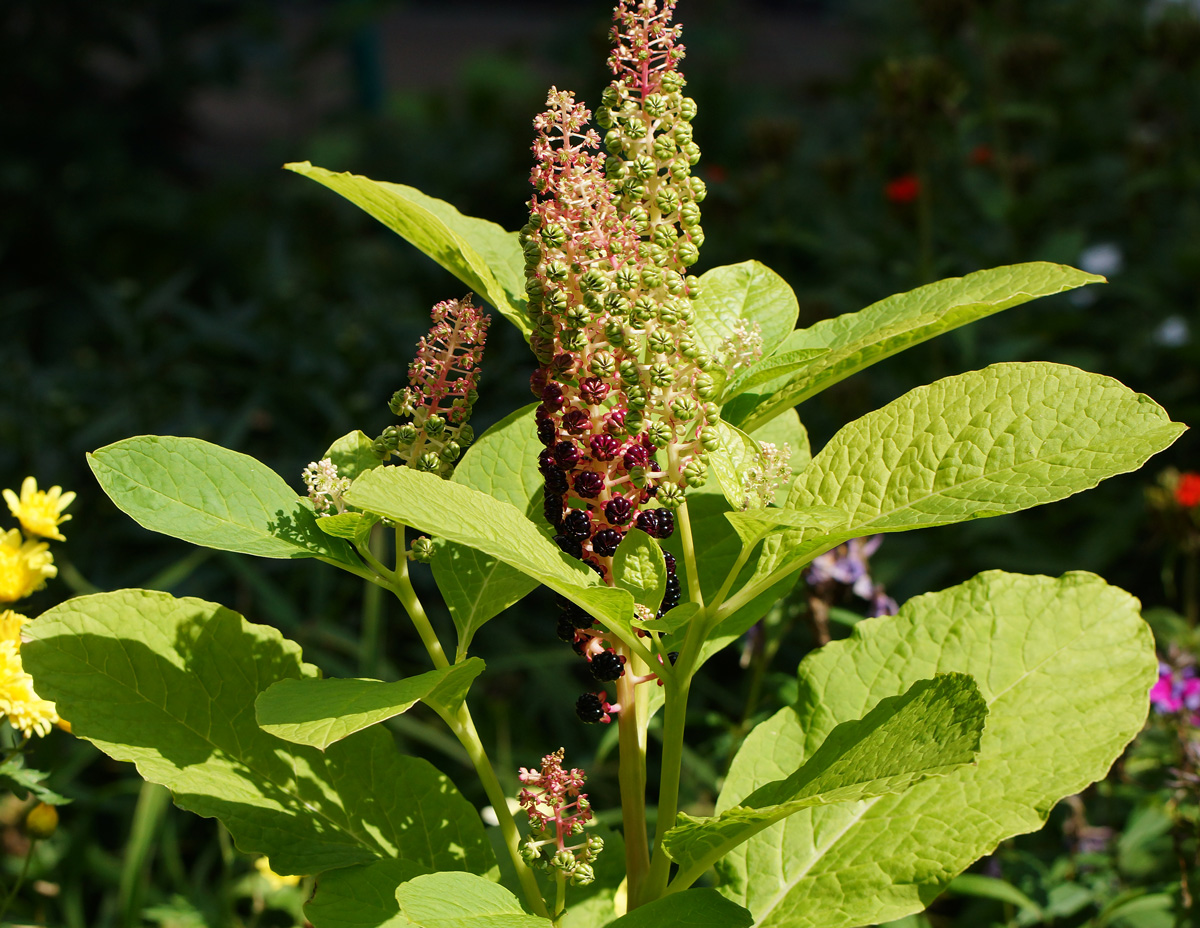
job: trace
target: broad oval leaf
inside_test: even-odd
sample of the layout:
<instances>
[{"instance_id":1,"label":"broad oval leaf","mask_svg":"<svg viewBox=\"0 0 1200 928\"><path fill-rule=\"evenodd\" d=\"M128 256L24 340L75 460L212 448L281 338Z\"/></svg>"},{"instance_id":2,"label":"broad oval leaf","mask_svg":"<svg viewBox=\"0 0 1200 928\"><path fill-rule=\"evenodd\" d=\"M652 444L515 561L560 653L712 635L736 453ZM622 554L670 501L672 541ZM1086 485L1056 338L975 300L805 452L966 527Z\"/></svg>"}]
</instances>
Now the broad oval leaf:
<instances>
[{"instance_id":1,"label":"broad oval leaf","mask_svg":"<svg viewBox=\"0 0 1200 928\"><path fill-rule=\"evenodd\" d=\"M408 921L400 923L413 928L551 928L549 920L527 914L516 897L507 889L478 875L467 873L445 872L419 876L400 885L396 890L400 913Z\"/></svg>"},{"instance_id":2,"label":"broad oval leaf","mask_svg":"<svg viewBox=\"0 0 1200 928\"><path fill-rule=\"evenodd\" d=\"M659 608L666 590L667 576L665 561L661 547L649 535L637 528L631 528L622 539L613 558L612 571L615 586L630 592L635 603L646 607L655 613Z\"/></svg>"},{"instance_id":3,"label":"broad oval leaf","mask_svg":"<svg viewBox=\"0 0 1200 928\"><path fill-rule=\"evenodd\" d=\"M466 545L501 560L571 600L611 628L628 630L634 608L629 592L605 586L593 571L562 552L519 510L480 491L405 467L381 467L361 476L345 497L351 504L456 543Z\"/></svg>"},{"instance_id":4,"label":"broad oval leaf","mask_svg":"<svg viewBox=\"0 0 1200 928\"><path fill-rule=\"evenodd\" d=\"M789 285L777 274L759 262L751 260L737 264L713 268L700 276L701 294L692 304L695 314L693 328L708 350L715 354L732 334L740 321L758 325L763 339L764 353L770 355L794 328L799 310L797 298Z\"/></svg>"},{"instance_id":5,"label":"broad oval leaf","mask_svg":"<svg viewBox=\"0 0 1200 928\"><path fill-rule=\"evenodd\" d=\"M143 527L202 546L272 558L325 557L353 565L356 561L346 541L325 535L315 524L316 518L307 500L298 496L279 475L254 458L199 439L167 436L138 436L108 445L88 455L88 462L99 483L115 504Z\"/></svg>"},{"instance_id":6,"label":"broad oval leaf","mask_svg":"<svg viewBox=\"0 0 1200 928\"><path fill-rule=\"evenodd\" d=\"M814 652L800 664L800 701L753 729L734 761L717 805L718 814L736 805L760 786L785 776L812 755L838 723L861 716L867 708L934 673L957 672L972 675L990 710L976 764L919 784L901 794L845 806L825 806L800 811L741 844L718 865L724 895L752 910L761 928L841 928L886 921L923 909L944 889L950 879L1005 838L1040 828L1056 802L1102 777L1144 722L1157 665L1150 630L1140 618L1138 600L1089 573L1071 573L1057 579L992 571L951 589L910 599L897 615L858 622L851 637Z\"/></svg>"},{"instance_id":7,"label":"broad oval leaf","mask_svg":"<svg viewBox=\"0 0 1200 928\"><path fill-rule=\"evenodd\" d=\"M796 369L781 372L781 376L739 396L726 406L724 418L750 432L770 419L867 366L954 328L1043 296L1059 293L1090 283L1103 282L1104 278L1061 265L1039 261L979 271L960 278L950 278L881 300L860 311L825 320L790 334L773 354L780 356L803 349L825 349L825 353ZM773 358L767 357L761 363L768 366Z\"/></svg>"},{"instance_id":8,"label":"broad oval leaf","mask_svg":"<svg viewBox=\"0 0 1200 928\"><path fill-rule=\"evenodd\" d=\"M489 221L464 215L451 205L406 185L377 181L355 174L333 172L305 161L283 165L286 169L310 178L342 195L427 255L494 306L528 338L531 328L524 306L524 263L517 235Z\"/></svg>"},{"instance_id":9,"label":"broad oval leaf","mask_svg":"<svg viewBox=\"0 0 1200 928\"><path fill-rule=\"evenodd\" d=\"M405 712L420 700L439 711L453 711L463 700L472 682L484 670L484 662L476 657L467 661L396 681L387 682L367 679L286 679L273 684L258 696L255 705L258 725L267 732L289 742L313 746L322 750L354 733Z\"/></svg>"},{"instance_id":10,"label":"broad oval leaf","mask_svg":"<svg viewBox=\"0 0 1200 928\"><path fill-rule=\"evenodd\" d=\"M314 928L407 928L410 923L401 914L395 891L400 884L428 872L426 868L407 860L383 859L367 864L325 871L318 877L313 895L304 905L304 913Z\"/></svg>"},{"instance_id":11,"label":"broad oval leaf","mask_svg":"<svg viewBox=\"0 0 1200 928\"><path fill-rule=\"evenodd\" d=\"M842 428L796 480L787 501L787 507L831 506L845 510L851 518L845 526L829 533L798 530L767 539L758 564L755 585L762 585L799 568L817 554L853 537L941 525L1014 512L1067 497L1098 484L1102 479L1139 468L1151 456L1167 447L1186 429L1147 396L1131 391L1116 380L1060 364L1033 362L998 364L922 386Z\"/></svg>"},{"instance_id":12,"label":"broad oval leaf","mask_svg":"<svg viewBox=\"0 0 1200 928\"><path fill-rule=\"evenodd\" d=\"M339 476L348 478L352 480L365 471L382 465L382 459L373 451L374 443L362 430L353 430L335 441L326 451L323 457L329 459L336 466Z\"/></svg>"},{"instance_id":13,"label":"broad oval leaf","mask_svg":"<svg viewBox=\"0 0 1200 928\"><path fill-rule=\"evenodd\" d=\"M688 890L663 897L637 908L605 926L605 928L750 928L754 922L753 916L747 910L723 897L716 890L703 888Z\"/></svg>"},{"instance_id":14,"label":"broad oval leaf","mask_svg":"<svg viewBox=\"0 0 1200 928\"><path fill-rule=\"evenodd\" d=\"M730 850L772 824L807 807L859 801L902 791L930 777L944 776L975 759L988 709L972 678L956 672L916 682L904 694L883 699L860 719L841 722L795 772L783 779L764 784L740 802L716 816L698 818L681 813L677 825L666 834L663 847L681 869L672 885L689 886Z\"/></svg>"},{"instance_id":15,"label":"broad oval leaf","mask_svg":"<svg viewBox=\"0 0 1200 928\"><path fill-rule=\"evenodd\" d=\"M237 614L213 603L151 591L124 590L73 599L47 612L26 628L33 639L22 646L24 665L34 677L39 695L54 701L76 735L90 741L114 759L133 762L145 779L168 787L179 807L225 822L241 851L265 853L280 872L305 874L394 856L430 869L489 871L495 860L477 812L428 761L399 754L392 736L380 726L358 733L323 751L282 741L259 728L254 717L254 699L274 682L315 677L316 669L302 662L299 648L270 627L250 624Z\"/></svg>"}]
</instances>

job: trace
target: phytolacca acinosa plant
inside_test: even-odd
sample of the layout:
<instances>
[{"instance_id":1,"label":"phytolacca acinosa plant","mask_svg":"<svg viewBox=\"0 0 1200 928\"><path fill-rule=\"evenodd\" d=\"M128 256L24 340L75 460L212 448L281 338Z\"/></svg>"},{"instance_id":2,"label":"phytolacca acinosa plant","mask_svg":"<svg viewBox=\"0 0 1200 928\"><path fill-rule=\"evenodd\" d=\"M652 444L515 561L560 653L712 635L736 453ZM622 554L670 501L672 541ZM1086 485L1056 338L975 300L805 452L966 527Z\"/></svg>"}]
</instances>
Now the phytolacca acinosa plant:
<instances>
[{"instance_id":1,"label":"phytolacca acinosa plant","mask_svg":"<svg viewBox=\"0 0 1200 928\"><path fill-rule=\"evenodd\" d=\"M468 421L478 394L479 369L490 319L472 305L470 295L462 299L441 302L432 308L433 327L418 343L417 355L409 367L409 387L396 391L388 406L394 414L410 421L387 427L374 444L374 451L386 461L394 454L410 467L448 477L465 449L473 439L473 431Z\"/></svg>"},{"instance_id":2,"label":"phytolacca acinosa plant","mask_svg":"<svg viewBox=\"0 0 1200 928\"><path fill-rule=\"evenodd\" d=\"M551 89L546 111L537 118L530 221L521 233L533 330L531 345L540 364L530 382L541 403L536 412L538 435L545 447L538 464L545 481L545 513L560 547L611 580L611 557L632 525L659 539L671 536L685 487L702 485L706 478L706 450L718 442L715 371L721 365L690 331L700 286L686 274L703 241L699 204L705 197L704 183L690 172L700 158L690 123L697 108L682 92L680 27L669 24L675 0L624 1L616 9L610 65L615 78L605 91L595 120L606 132L602 154L598 130L588 126L589 111L568 93ZM568 606L559 631L590 659L599 679L613 679L621 673L620 658L595 644L591 618ZM670 560L666 610L678 603L679 586ZM753 343L754 333L743 331L743 340Z\"/></svg>"},{"instance_id":3,"label":"phytolacca acinosa plant","mask_svg":"<svg viewBox=\"0 0 1200 928\"><path fill-rule=\"evenodd\" d=\"M529 821L530 833L521 845L521 857L534 868L554 871L560 884L568 880L574 885L585 885L593 881L594 875L591 863L603 848L603 839L598 835L585 835L585 826L593 817L586 795L581 791L586 779L582 769L563 769L564 749L543 756L541 769L520 768L519 778L523 786L518 800Z\"/></svg>"}]
</instances>

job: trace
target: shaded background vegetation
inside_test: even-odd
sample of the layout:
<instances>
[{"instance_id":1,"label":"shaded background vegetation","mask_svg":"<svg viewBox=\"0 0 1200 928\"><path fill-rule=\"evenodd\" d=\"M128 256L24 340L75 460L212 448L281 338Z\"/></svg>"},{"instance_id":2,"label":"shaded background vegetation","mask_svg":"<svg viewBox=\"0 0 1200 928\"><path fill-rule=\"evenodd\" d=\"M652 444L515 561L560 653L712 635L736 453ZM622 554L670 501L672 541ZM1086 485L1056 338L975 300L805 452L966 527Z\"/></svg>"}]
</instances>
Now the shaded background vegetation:
<instances>
[{"instance_id":1,"label":"shaded background vegetation","mask_svg":"<svg viewBox=\"0 0 1200 928\"><path fill-rule=\"evenodd\" d=\"M0 103L6 138L0 149L0 365L0 484L16 487L23 474L79 491L58 581L28 605L33 615L74 592L144 585L214 600L284 629L332 674L398 675L422 669L398 616L333 572L201 552L140 530L100 495L86 468L84 452L135 433L197 435L258 457L299 484L299 469L352 427L378 434L432 303L461 293L461 285L350 205L278 166L294 159L409 184L512 229L522 225L532 121L551 83L595 102L603 85L609 0L405 3L398 0L104 0L9 0L0 11ZM904 353L801 407L817 448L843 423L928 380L1002 360L1047 359L1106 373L1159 400L1178 421L1200 423L1197 287L1200 269L1200 13L1195 3L1154 0L854 0L846 3L682 0L690 93L698 100L707 240L699 269L758 257L794 286L804 326L938 278L1029 259L1105 267L1110 285L1026 305ZM29 915L57 924L222 924L250 904L236 880L244 870L211 822L171 815L123 769L57 733L39 751L58 788L75 798L39 875L59 895L29 893ZM887 540L873 567L897 599L954 584L987 567L1046 573L1092 569L1156 606L1180 608L1143 495L1151 469L1043 510ZM543 695L589 688L553 631L553 608L535 595L479 634L480 653L499 653L479 691L501 764L516 769L560 742L578 759L595 755L597 735ZM703 806L745 724L778 707L808 641L803 623L758 678L728 656L695 711L689 794ZM1030 893L1080 884L1075 810L1064 809L1041 842L1010 851ZM488 350L479 430L526 400L531 358L512 329L497 321ZM1102 842L1096 889L1055 924L1080 924L1127 886L1180 879L1163 831L1139 870ZM425 719L399 722L399 736L472 788ZM1118 830L1148 794L1117 782L1091 812ZM1151 466L1197 469L1197 440L1189 434ZM616 792L604 742L592 767L598 808ZM890 181L912 177L919 196L888 195ZM9 872L19 866L20 837L8 833ZM963 925L1006 916L991 902ZM148 824L130 831L139 794ZM260 924L292 923L269 909Z\"/></svg>"}]
</instances>

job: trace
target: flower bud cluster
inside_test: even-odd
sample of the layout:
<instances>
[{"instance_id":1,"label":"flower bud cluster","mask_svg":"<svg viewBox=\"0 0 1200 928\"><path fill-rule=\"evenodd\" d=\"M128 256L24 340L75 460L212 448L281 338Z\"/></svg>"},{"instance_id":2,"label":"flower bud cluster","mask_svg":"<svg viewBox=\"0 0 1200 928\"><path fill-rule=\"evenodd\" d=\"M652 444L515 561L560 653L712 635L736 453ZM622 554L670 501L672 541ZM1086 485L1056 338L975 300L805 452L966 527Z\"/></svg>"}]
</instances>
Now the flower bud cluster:
<instances>
[{"instance_id":1,"label":"flower bud cluster","mask_svg":"<svg viewBox=\"0 0 1200 928\"><path fill-rule=\"evenodd\" d=\"M613 80L597 113L608 155L598 152L600 134L588 125L590 113L569 94L551 89L547 111L537 118L530 222L522 231L534 352L540 364L530 383L541 403L537 411L538 435L545 447L538 464L546 482L545 513L563 550L592 564L607 580L615 548L631 525L661 539L674 531L674 513L686 486L703 484L707 472L700 432L717 417L711 368L717 363L690 330L699 286L686 275L703 240L698 203L704 198L704 184L690 172L700 155L690 132L695 103L682 95L683 78L674 67L684 52L670 18L675 0L622 0L614 15Z\"/></svg>"},{"instance_id":2,"label":"flower bud cluster","mask_svg":"<svg viewBox=\"0 0 1200 928\"><path fill-rule=\"evenodd\" d=\"M520 768L519 778L524 787L517 797L529 820L530 834L520 847L521 855L528 865L540 869L557 871L575 885L586 885L594 880L592 862L603 848L603 839L597 835L585 835L585 824L593 818L586 794L580 792L586 780L582 770L575 768L567 770L562 767L565 749L561 749L543 757L541 770Z\"/></svg>"},{"instance_id":3,"label":"flower bud cluster","mask_svg":"<svg viewBox=\"0 0 1200 928\"><path fill-rule=\"evenodd\" d=\"M311 462L301 473L315 512L319 515L341 514L347 510L342 497L352 484L351 478L340 476L337 467L330 458L325 458L317 462Z\"/></svg>"},{"instance_id":4,"label":"flower bud cluster","mask_svg":"<svg viewBox=\"0 0 1200 928\"><path fill-rule=\"evenodd\" d=\"M410 421L388 427L374 443L374 451L385 461L395 453L410 467L448 477L456 462L473 439L473 430L467 422L478 396L479 366L482 358L489 318L473 306L469 295L461 300L443 301L432 308L433 328L419 342L417 355L409 367L409 387L396 392L388 405L394 414Z\"/></svg>"}]
</instances>

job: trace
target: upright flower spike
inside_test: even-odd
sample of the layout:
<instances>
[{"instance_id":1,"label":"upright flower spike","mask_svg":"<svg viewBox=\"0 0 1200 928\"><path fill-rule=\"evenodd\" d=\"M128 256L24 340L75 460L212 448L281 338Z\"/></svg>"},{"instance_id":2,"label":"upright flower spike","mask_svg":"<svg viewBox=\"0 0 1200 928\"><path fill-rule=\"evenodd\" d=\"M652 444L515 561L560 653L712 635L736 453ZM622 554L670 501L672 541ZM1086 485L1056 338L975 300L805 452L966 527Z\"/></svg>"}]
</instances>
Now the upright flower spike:
<instances>
[{"instance_id":1,"label":"upright flower spike","mask_svg":"<svg viewBox=\"0 0 1200 928\"><path fill-rule=\"evenodd\" d=\"M716 363L689 332L698 285L685 276L703 240L698 204L706 191L690 170L700 156L689 127L696 108L681 92L679 28L669 23L675 0L623 0L614 11L613 50L609 63L615 77L596 116L608 155L597 152L601 138L588 124L590 113L569 94L552 88L545 112L537 118L530 222L522 232L533 333L531 345L540 364L530 383L541 402L537 412L538 436L546 447L538 464L546 482L546 515L563 550L588 562L609 580L612 554L632 524L659 538L674 532L673 512L687 486L705 482L705 465L700 433L717 415L709 369Z\"/></svg>"},{"instance_id":2,"label":"upright flower spike","mask_svg":"<svg viewBox=\"0 0 1200 928\"><path fill-rule=\"evenodd\" d=\"M583 837L585 824L593 818L586 794L581 792L586 779L581 769L563 769L564 748L557 751L543 757L541 769L520 768L519 779L524 786L519 795L519 802L529 821L531 832L521 848L521 855L529 865L541 869L557 871L576 885L585 885L595 880L591 863L603 848L603 839L596 835Z\"/></svg>"},{"instance_id":3,"label":"upright flower spike","mask_svg":"<svg viewBox=\"0 0 1200 928\"><path fill-rule=\"evenodd\" d=\"M490 319L473 306L469 295L460 300L443 301L432 308L434 326L418 344L417 356L409 367L409 387L396 392L388 405L393 413L410 421L398 426L388 426L374 444L374 449L385 461L395 453L410 467L448 477L460 456L473 439L473 431L467 421L478 395L479 370Z\"/></svg>"}]
</instances>

